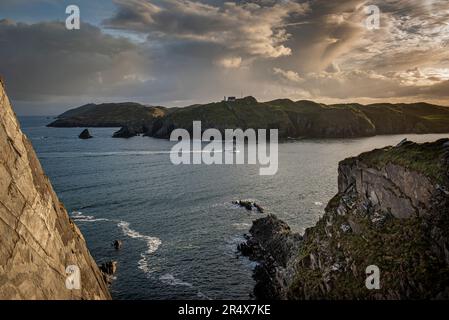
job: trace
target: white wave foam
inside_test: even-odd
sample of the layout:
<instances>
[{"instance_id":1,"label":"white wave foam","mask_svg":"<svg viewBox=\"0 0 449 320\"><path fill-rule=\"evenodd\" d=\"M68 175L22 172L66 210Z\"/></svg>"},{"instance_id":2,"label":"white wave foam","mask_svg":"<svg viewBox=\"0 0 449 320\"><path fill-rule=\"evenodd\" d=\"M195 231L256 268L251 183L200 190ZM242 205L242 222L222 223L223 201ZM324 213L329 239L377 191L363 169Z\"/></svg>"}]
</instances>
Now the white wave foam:
<instances>
[{"instance_id":1,"label":"white wave foam","mask_svg":"<svg viewBox=\"0 0 449 320\"><path fill-rule=\"evenodd\" d=\"M175 277L171 274L170 273L166 273L159 278L161 282L167 285L174 286L183 286L191 288L195 288L194 287L191 283L183 281ZM211 299L200 291L197 292L197 297L201 299L209 300Z\"/></svg>"},{"instance_id":2,"label":"white wave foam","mask_svg":"<svg viewBox=\"0 0 449 320\"><path fill-rule=\"evenodd\" d=\"M250 223L233 223L232 226L237 229L240 230L246 230L246 231L250 229L251 225Z\"/></svg>"},{"instance_id":3,"label":"white wave foam","mask_svg":"<svg viewBox=\"0 0 449 320\"><path fill-rule=\"evenodd\" d=\"M201 299L207 300L211 300L211 298L210 298L201 292L199 290L197 293L197 297Z\"/></svg>"},{"instance_id":4,"label":"white wave foam","mask_svg":"<svg viewBox=\"0 0 449 320\"><path fill-rule=\"evenodd\" d=\"M193 285L191 283L185 282L177 278L176 278L171 274L168 273L163 275L159 278L164 284L174 286L180 286L193 287Z\"/></svg>"},{"instance_id":5,"label":"white wave foam","mask_svg":"<svg viewBox=\"0 0 449 320\"><path fill-rule=\"evenodd\" d=\"M161 244L161 240L158 238L140 234L140 233L134 230L129 227L129 223L125 221L121 221L116 225L123 230L121 231L127 236L134 239L139 239L145 241L147 246L147 250L141 254L141 258L138 262L138 268L148 275L152 273L152 271L149 266L148 256L155 252Z\"/></svg>"},{"instance_id":6,"label":"white wave foam","mask_svg":"<svg viewBox=\"0 0 449 320\"><path fill-rule=\"evenodd\" d=\"M72 212L71 213L71 217L73 221L78 222L90 222L105 221L109 221L109 219L103 218L96 218L93 216L89 215L85 215L80 211L74 211Z\"/></svg>"}]
</instances>

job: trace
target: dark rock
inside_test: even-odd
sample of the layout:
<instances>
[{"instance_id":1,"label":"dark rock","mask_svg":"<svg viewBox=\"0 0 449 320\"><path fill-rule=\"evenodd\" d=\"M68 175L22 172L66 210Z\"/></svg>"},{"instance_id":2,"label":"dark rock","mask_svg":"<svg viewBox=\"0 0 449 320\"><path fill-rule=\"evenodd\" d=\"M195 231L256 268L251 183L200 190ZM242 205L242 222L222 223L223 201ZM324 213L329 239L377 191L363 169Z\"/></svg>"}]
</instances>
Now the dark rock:
<instances>
[{"instance_id":1,"label":"dark rock","mask_svg":"<svg viewBox=\"0 0 449 320\"><path fill-rule=\"evenodd\" d=\"M264 213L264 209L258 204L249 200L236 200L238 201L233 201L233 204L235 204L241 207L243 207L249 211L253 211L252 210L254 207L258 212L263 213Z\"/></svg>"},{"instance_id":2,"label":"dark rock","mask_svg":"<svg viewBox=\"0 0 449 320\"><path fill-rule=\"evenodd\" d=\"M253 206L251 201L241 201L243 200L239 201L239 205L247 209L247 210L251 211Z\"/></svg>"},{"instance_id":3,"label":"dark rock","mask_svg":"<svg viewBox=\"0 0 449 320\"><path fill-rule=\"evenodd\" d=\"M88 139L93 138L90 134L90 133L88 129L85 129L80 133L79 138L82 139Z\"/></svg>"},{"instance_id":4,"label":"dark rock","mask_svg":"<svg viewBox=\"0 0 449 320\"><path fill-rule=\"evenodd\" d=\"M102 273L104 279L107 284L110 285L114 279L114 274L116 273L117 269L117 262L112 260L102 263L99 267L99 268Z\"/></svg>"},{"instance_id":5,"label":"dark rock","mask_svg":"<svg viewBox=\"0 0 449 320\"><path fill-rule=\"evenodd\" d=\"M238 249L242 254L259 263L254 272L254 277L257 282L254 291L254 295L259 299L278 299L285 298L286 289L284 284L278 281L281 277L280 275L287 266L292 256L295 254L302 239L300 235L292 232L287 224L273 215L268 216L254 221L250 230L251 234L247 241L238 245Z\"/></svg>"},{"instance_id":6,"label":"dark rock","mask_svg":"<svg viewBox=\"0 0 449 320\"><path fill-rule=\"evenodd\" d=\"M140 132L129 126L123 126L122 128L113 134L113 138L130 138L136 136L141 133L142 133L140 130Z\"/></svg>"},{"instance_id":7,"label":"dark rock","mask_svg":"<svg viewBox=\"0 0 449 320\"><path fill-rule=\"evenodd\" d=\"M121 249L122 245L122 241L120 240L115 240L113 244L114 248L117 250Z\"/></svg>"},{"instance_id":8,"label":"dark rock","mask_svg":"<svg viewBox=\"0 0 449 320\"><path fill-rule=\"evenodd\" d=\"M117 261L111 261L113 260L102 263L99 267L100 269L104 274L111 275L111 276L115 274L117 269Z\"/></svg>"}]
</instances>

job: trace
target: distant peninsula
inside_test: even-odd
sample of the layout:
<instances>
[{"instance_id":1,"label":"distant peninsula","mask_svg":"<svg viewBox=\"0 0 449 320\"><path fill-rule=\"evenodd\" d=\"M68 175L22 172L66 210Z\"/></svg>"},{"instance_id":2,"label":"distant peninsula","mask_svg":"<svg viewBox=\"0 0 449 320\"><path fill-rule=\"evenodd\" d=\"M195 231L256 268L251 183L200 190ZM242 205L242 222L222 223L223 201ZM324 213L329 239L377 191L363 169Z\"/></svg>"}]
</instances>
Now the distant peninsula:
<instances>
[{"instance_id":1,"label":"distant peninsula","mask_svg":"<svg viewBox=\"0 0 449 320\"><path fill-rule=\"evenodd\" d=\"M231 101L223 101L204 104L198 104L180 108L169 108L158 106L148 106L131 102L119 103L89 104L67 111L57 117L48 127L122 127L113 136L127 138L138 135L168 139L173 129L182 128L192 132L192 121L202 121L202 129L215 128L223 133L225 129L278 129L280 139L321 138L351 138L390 134L410 134L449 133L449 108L425 103L397 104L383 103L363 105L357 103L328 105L305 100L295 101L287 99L280 99L267 102L258 102L253 96Z\"/></svg>"}]
</instances>

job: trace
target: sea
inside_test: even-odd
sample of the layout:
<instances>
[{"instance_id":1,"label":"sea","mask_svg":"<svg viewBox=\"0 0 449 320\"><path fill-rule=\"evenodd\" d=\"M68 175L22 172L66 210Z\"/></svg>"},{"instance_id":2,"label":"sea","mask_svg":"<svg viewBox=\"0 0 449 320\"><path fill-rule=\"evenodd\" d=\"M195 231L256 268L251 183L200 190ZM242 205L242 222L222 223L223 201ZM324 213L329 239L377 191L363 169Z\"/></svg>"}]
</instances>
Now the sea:
<instances>
[{"instance_id":1,"label":"sea","mask_svg":"<svg viewBox=\"0 0 449 320\"><path fill-rule=\"evenodd\" d=\"M426 142L449 137L449 135L397 135L350 139L314 139L279 143L279 170L274 176L260 176L258 165L174 165L170 160L170 150L176 142L140 136L127 139L111 138L117 128L90 128L93 139L82 140L77 137L83 128L49 128L45 126L53 120L49 117L19 117L22 129L31 141L44 169L61 201L85 237L89 250L97 263L113 260L118 261L118 269L111 287L113 299L250 299L255 282L252 277L256 263L238 254L237 245L242 242L253 221L268 214L274 214L289 224L294 231L302 233L305 229L314 225L323 214L326 204L337 193L337 170L339 161L373 149L397 144L405 138L418 142ZM234 205L233 200L250 199L264 207L265 212L250 211ZM120 250L114 250L113 240L120 240L124 243Z\"/></svg>"}]
</instances>

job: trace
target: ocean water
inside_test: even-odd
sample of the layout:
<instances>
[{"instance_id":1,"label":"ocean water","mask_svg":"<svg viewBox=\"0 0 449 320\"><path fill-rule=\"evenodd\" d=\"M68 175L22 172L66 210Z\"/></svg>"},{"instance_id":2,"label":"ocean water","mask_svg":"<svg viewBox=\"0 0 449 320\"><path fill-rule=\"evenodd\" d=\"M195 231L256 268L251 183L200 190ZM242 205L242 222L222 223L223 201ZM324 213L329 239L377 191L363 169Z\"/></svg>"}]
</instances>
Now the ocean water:
<instances>
[{"instance_id":1,"label":"ocean water","mask_svg":"<svg viewBox=\"0 0 449 320\"><path fill-rule=\"evenodd\" d=\"M57 193L86 239L89 249L98 263L109 260L118 260L118 272L110 290L115 299L248 299L255 284L251 274L255 264L238 254L236 248L250 228L252 221L265 215L236 207L231 201L242 199L254 199L266 209L266 213L274 213L287 222L295 231L302 232L316 222L323 213L325 205L337 191L337 169L339 161L379 147L396 144L404 138L419 142L432 141L449 135L401 135L342 140L311 140L283 143L279 145L279 170L275 176L260 176L256 165L173 165L170 161L169 152L174 143L169 141L144 137L136 137L129 139L112 139L113 128L90 128L93 139L87 140L77 139L82 128L45 128L51 119L44 117L20 117L22 129L31 140L41 162ZM123 241L123 248L117 252L111 245L116 238Z\"/></svg>"}]
</instances>

